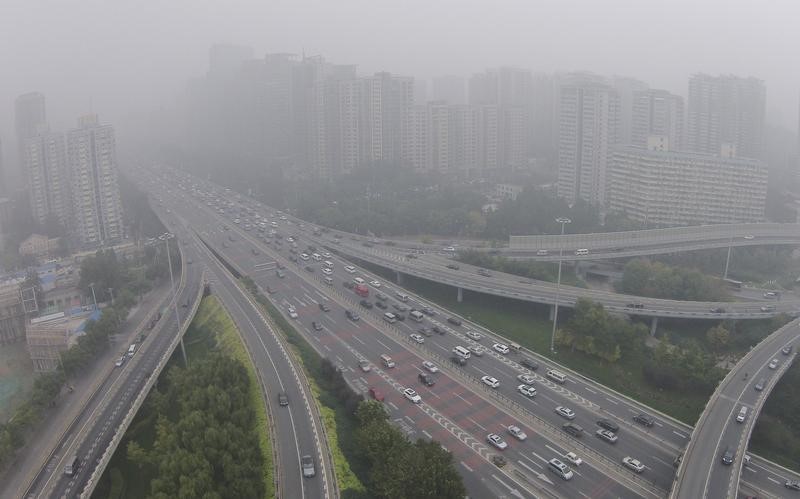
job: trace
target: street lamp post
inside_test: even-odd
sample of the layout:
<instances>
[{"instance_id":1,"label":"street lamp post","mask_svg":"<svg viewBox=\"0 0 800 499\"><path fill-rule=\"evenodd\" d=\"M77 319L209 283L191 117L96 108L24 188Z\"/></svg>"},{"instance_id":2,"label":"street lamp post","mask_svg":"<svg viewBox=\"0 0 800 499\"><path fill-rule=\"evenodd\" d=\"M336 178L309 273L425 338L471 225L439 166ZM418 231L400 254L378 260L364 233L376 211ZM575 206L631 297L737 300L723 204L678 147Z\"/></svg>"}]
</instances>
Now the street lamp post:
<instances>
[{"instance_id":1,"label":"street lamp post","mask_svg":"<svg viewBox=\"0 0 800 499\"><path fill-rule=\"evenodd\" d=\"M560 287L563 253L563 240L559 245L559 258L558 263L557 284L554 308L553 326L552 328L550 349L551 354L555 354L554 341L557 325L558 312L560 293ZM561 225L561 231L562 241L565 230L565 225L571 223L571 219L564 217L558 217L555 221Z\"/></svg>"},{"instance_id":2,"label":"street lamp post","mask_svg":"<svg viewBox=\"0 0 800 499\"><path fill-rule=\"evenodd\" d=\"M95 291L94 287L94 283L90 283L89 286L92 292L93 299L94 305L94 310L96 311L98 308Z\"/></svg>"},{"instance_id":3,"label":"street lamp post","mask_svg":"<svg viewBox=\"0 0 800 499\"><path fill-rule=\"evenodd\" d=\"M171 285L171 289L173 296L174 309L178 331L180 332L180 319L173 273L171 262L171 257L169 247L169 240L175 237L173 234L167 232L159 237L159 239L165 242L166 252L167 252L169 272ZM185 366L188 366L188 362L182 336L180 342L182 354Z\"/></svg>"},{"instance_id":4,"label":"street lamp post","mask_svg":"<svg viewBox=\"0 0 800 499\"><path fill-rule=\"evenodd\" d=\"M733 236L731 236L729 244L727 251L727 255L726 260L723 277L723 281L727 279L729 266L731 255L732 250Z\"/></svg>"}]
</instances>

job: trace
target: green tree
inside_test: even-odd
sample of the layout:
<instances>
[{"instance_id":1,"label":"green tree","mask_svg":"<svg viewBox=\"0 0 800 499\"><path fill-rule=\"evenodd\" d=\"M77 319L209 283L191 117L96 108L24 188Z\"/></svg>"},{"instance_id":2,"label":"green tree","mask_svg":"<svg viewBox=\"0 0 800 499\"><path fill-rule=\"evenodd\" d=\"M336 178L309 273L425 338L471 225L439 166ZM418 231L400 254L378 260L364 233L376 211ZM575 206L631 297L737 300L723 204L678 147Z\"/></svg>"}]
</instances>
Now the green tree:
<instances>
[{"instance_id":1,"label":"green tree","mask_svg":"<svg viewBox=\"0 0 800 499\"><path fill-rule=\"evenodd\" d=\"M727 347L730 341L730 332L721 324L719 324L711 328L706 332L706 340L714 352L719 353Z\"/></svg>"}]
</instances>

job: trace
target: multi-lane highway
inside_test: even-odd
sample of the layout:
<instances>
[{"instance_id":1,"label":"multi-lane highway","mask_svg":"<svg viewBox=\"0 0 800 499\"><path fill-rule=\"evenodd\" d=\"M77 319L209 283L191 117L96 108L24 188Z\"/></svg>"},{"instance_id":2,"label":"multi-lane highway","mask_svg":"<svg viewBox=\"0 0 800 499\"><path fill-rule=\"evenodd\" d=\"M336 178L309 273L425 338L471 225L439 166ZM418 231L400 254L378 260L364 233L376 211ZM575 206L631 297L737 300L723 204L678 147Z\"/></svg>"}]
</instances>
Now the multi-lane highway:
<instances>
[{"instance_id":1,"label":"multi-lane highway","mask_svg":"<svg viewBox=\"0 0 800 499\"><path fill-rule=\"evenodd\" d=\"M685 444L691 429L656 414L655 426L647 427L633 423L631 416L648 410L606 389L569 372L564 386L554 383L539 374L554 366L539 357L542 367L536 374L522 368L518 354L501 355L486 347L483 357L473 357L465 369L449 365L448 354L455 344L471 345L472 341L465 336L468 331L480 332L485 338L483 342L502 341L489 332L475 326L448 326L443 319L447 312L424 319L423 324L438 327L447 333L426 338L421 346L408 339L415 327L407 322L390 326L380 320L382 312L359 310L378 335L356 330L366 322L352 323L341 314L332 330L325 327L335 310L325 313L314 307L315 294L347 307L358 308L355 295L340 286L354 277L343 269L347 263L330 256L335 261L332 286L323 285L320 264L304 262L296 269L305 286L288 290L281 289L294 279L287 277L280 279L259 263L259 258L282 259L293 255L287 250L291 244L280 244L256 231L245 231L229 219L215 218L215 214L199 196L193 215L199 217L192 225L202 227L207 239L236 261L251 262L255 276L263 288L274 290L273 297L288 312L291 303L301 322L308 313L324 327L315 337L312 329L305 325L305 332L323 342L331 332L338 340L322 345L328 349L341 346L344 350L336 359L347 363L346 369L353 373L359 355L375 363L381 354L399 348L415 355L411 373L402 373L399 367L406 364L404 352L397 368L378 371L381 375L399 376L388 389L403 400L397 389L410 384L421 369L420 358L430 358L448 367L442 369L448 378L486 401L493 409L513 418L549 442L532 452L541 458L555 449L573 448L580 450L594 467L636 495L647 495L645 491L636 487L656 487L655 495L665 495L674 476L673 459ZM311 228L282 215L280 232L296 235L301 249L310 242L322 248L318 237L310 234ZM559 427L565 421L553 411L558 404L575 410L577 422L586 429L586 438L568 437ZM619 441L613 446L593 437L596 422L601 416L610 419L622 427ZM769 491L774 485L772 475L780 476L781 471L761 462L755 467L766 471L752 470L747 480L759 482L753 488ZM481 442L481 432L489 430L489 426L476 419L462 421L456 434L449 430L450 435L468 435L471 443ZM527 399L516 391L516 376L521 373L532 374L540 393L533 399ZM622 467L622 453L641 459L647 467L640 477ZM536 479L535 464L523 460L511 461L516 467L506 477L517 477L526 471ZM479 379L483 375L493 376L502 382L497 389L484 388ZM423 396L423 408L437 394L438 380L429 398L425 388L416 388ZM405 415L396 422L418 427L416 418ZM404 290L383 282L381 287L387 295ZM431 305L415 297L411 301L417 308ZM192 201L188 190L179 194L181 201ZM361 374L350 382L360 382L366 390L365 376ZM344 245L323 241L329 248L338 250ZM558 489L551 490L545 481L544 490L559 495ZM359 269L358 274L369 280L375 279ZM339 331L342 320L350 331ZM275 248L281 256L269 253L268 247ZM166 191L159 191L159 197L167 199ZM478 452L485 460L486 454L478 447ZM587 489L584 483L579 489L585 494ZM525 445L537 445L529 438ZM161 180L161 184L170 186L170 181ZM304 270L307 264L314 272ZM475 476L486 476L480 470ZM460 416L456 414L448 422ZM522 467L524 462L530 469Z\"/></svg>"},{"instance_id":2,"label":"multi-lane highway","mask_svg":"<svg viewBox=\"0 0 800 499\"><path fill-rule=\"evenodd\" d=\"M115 440L118 432L124 432L132 409L149 388L149 378L154 371L161 366L165 355L180 329L187 325L191 318L181 317L180 327L170 306L170 313L166 313L144 341L138 345L136 352L122 367L112 372L89 402L75 422L62 437L53 455L36 476L23 495L27 498L64 497L70 498L79 496L85 489L93 490L93 484L103 471L96 466L106 457L106 452ZM176 297L177 303L191 306L199 298L203 285L200 270L184 264ZM65 467L76 456L80 463L71 475L65 474Z\"/></svg>"}]
</instances>

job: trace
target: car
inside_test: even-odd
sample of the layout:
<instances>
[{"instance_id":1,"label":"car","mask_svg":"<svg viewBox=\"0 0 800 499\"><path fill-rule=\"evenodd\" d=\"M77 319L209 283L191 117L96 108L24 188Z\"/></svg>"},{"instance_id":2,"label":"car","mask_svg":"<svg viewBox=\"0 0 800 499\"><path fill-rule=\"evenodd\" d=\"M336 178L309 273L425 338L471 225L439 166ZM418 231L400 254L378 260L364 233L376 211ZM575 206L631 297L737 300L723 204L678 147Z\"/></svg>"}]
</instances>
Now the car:
<instances>
[{"instance_id":1,"label":"car","mask_svg":"<svg viewBox=\"0 0 800 499\"><path fill-rule=\"evenodd\" d=\"M492 347L495 351L501 354L506 355L510 352L509 348L507 345L499 343L495 343Z\"/></svg>"},{"instance_id":2,"label":"car","mask_svg":"<svg viewBox=\"0 0 800 499\"><path fill-rule=\"evenodd\" d=\"M312 321L312 328L316 331L321 331L323 328L322 324L316 321Z\"/></svg>"},{"instance_id":3,"label":"car","mask_svg":"<svg viewBox=\"0 0 800 499\"><path fill-rule=\"evenodd\" d=\"M126 359L126 355L122 355L116 362L115 360L115 365L116 367L120 367L124 364Z\"/></svg>"},{"instance_id":4,"label":"car","mask_svg":"<svg viewBox=\"0 0 800 499\"><path fill-rule=\"evenodd\" d=\"M378 389L374 387L370 387L368 391L369 396L374 400L382 402L385 398L382 392Z\"/></svg>"},{"instance_id":5,"label":"car","mask_svg":"<svg viewBox=\"0 0 800 499\"><path fill-rule=\"evenodd\" d=\"M329 276L333 274L333 270L329 268L323 268L322 270L323 274L327 275Z\"/></svg>"},{"instance_id":6,"label":"car","mask_svg":"<svg viewBox=\"0 0 800 499\"><path fill-rule=\"evenodd\" d=\"M487 441L493 446L499 450L505 450L509 445L498 435L493 433L487 434Z\"/></svg>"},{"instance_id":7,"label":"car","mask_svg":"<svg viewBox=\"0 0 800 499\"><path fill-rule=\"evenodd\" d=\"M469 348L470 352L474 355L478 357L480 357L483 355L484 351L480 346L474 345L470 345Z\"/></svg>"},{"instance_id":8,"label":"car","mask_svg":"<svg viewBox=\"0 0 800 499\"><path fill-rule=\"evenodd\" d=\"M773 305L764 305L766 306L761 306L760 309L761 312L771 312L776 310L776 307Z\"/></svg>"},{"instance_id":9,"label":"car","mask_svg":"<svg viewBox=\"0 0 800 499\"><path fill-rule=\"evenodd\" d=\"M608 419L603 418L596 421L597 425L614 433L617 433L619 430L619 426L612 421Z\"/></svg>"},{"instance_id":10,"label":"car","mask_svg":"<svg viewBox=\"0 0 800 499\"><path fill-rule=\"evenodd\" d=\"M366 360L360 360L358 364L362 372L370 372L371 370L371 364Z\"/></svg>"},{"instance_id":11,"label":"car","mask_svg":"<svg viewBox=\"0 0 800 499\"><path fill-rule=\"evenodd\" d=\"M638 474L638 473L642 473L645 469L645 467L640 461L629 456L627 456L622 459L623 465L630 469Z\"/></svg>"},{"instance_id":12,"label":"car","mask_svg":"<svg viewBox=\"0 0 800 499\"><path fill-rule=\"evenodd\" d=\"M481 378L482 382L486 385L490 387L495 389L499 387L499 381L495 378L491 376L486 375Z\"/></svg>"},{"instance_id":13,"label":"car","mask_svg":"<svg viewBox=\"0 0 800 499\"><path fill-rule=\"evenodd\" d=\"M428 306L424 306L420 308L421 312L427 315L432 316L437 315L437 312L432 308Z\"/></svg>"},{"instance_id":14,"label":"car","mask_svg":"<svg viewBox=\"0 0 800 499\"><path fill-rule=\"evenodd\" d=\"M352 281L344 281L343 283L343 287L345 287L347 289L352 289L356 286L355 285Z\"/></svg>"},{"instance_id":15,"label":"car","mask_svg":"<svg viewBox=\"0 0 800 499\"><path fill-rule=\"evenodd\" d=\"M297 319L298 317L298 315L295 308L293 306L289 306L288 309L289 316L293 319Z\"/></svg>"},{"instance_id":16,"label":"car","mask_svg":"<svg viewBox=\"0 0 800 499\"><path fill-rule=\"evenodd\" d=\"M419 373L418 376L419 381L425 385L426 386L430 387L434 385L435 383L435 379L431 374L427 373Z\"/></svg>"},{"instance_id":17,"label":"car","mask_svg":"<svg viewBox=\"0 0 800 499\"><path fill-rule=\"evenodd\" d=\"M425 327L422 327L418 329L418 333L419 333L426 337L430 337L434 335L433 334L431 330Z\"/></svg>"},{"instance_id":18,"label":"car","mask_svg":"<svg viewBox=\"0 0 800 499\"><path fill-rule=\"evenodd\" d=\"M354 322L360 320L360 317L355 311L347 309L345 312L347 318Z\"/></svg>"},{"instance_id":19,"label":"car","mask_svg":"<svg viewBox=\"0 0 800 499\"><path fill-rule=\"evenodd\" d=\"M742 237L746 240L752 240L756 237L754 235L750 234L749 234Z\"/></svg>"},{"instance_id":20,"label":"car","mask_svg":"<svg viewBox=\"0 0 800 499\"><path fill-rule=\"evenodd\" d=\"M410 388L406 388L403 392L406 399L407 399L413 403L417 404L421 403L421 398L414 389Z\"/></svg>"},{"instance_id":21,"label":"car","mask_svg":"<svg viewBox=\"0 0 800 499\"><path fill-rule=\"evenodd\" d=\"M618 439L617 435L610 431L605 429L598 429L595 433L598 438L612 444L616 443Z\"/></svg>"},{"instance_id":22,"label":"car","mask_svg":"<svg viewBox=\"0 0 800 499\"><path fill-rule=\"evenodd\" d=\"M403 304L396 304L396 303L392 305L394 309L400 312L406 312L410 310L411 309L407 306Z\"/></svg>"},{"instance_id":23,"label":"car","mask_svg":"<svg viewBox=\"0 0 800 499\"><path fill-rule=\"evenodd\" d=\"M288 406L289 404L289 400L287 394L284 392L280 392L278 395L278 399L280 407L281 406Z\"/></svg>"},{"instance_id":24,"label":"car","mask_svg":"<svg viewBox=\"0 0 800 499\"><path fill-rule=\"evenodd\" d=\"M767 291L769 292L764 292L763 295L764 298L774 298L778 296L778 293L774 291Z\"/></svg>"},{"instance_id":25,"label":"car","mask_svg":"<svg viewBox=\"0 0 800 499\"><path fill-rule=\"evenodd\" d=\"M564 459L572 464L576 466L580 466L583 462L581 458L577 456L578 455L573 452L568 452L563 455Z\"/></svg>"},{"instance_id":26,"label":"car","mask_svg":"<svg viewBox=\"0 0 800 499\"><path fill-rule=\"evenodd\" d=\"M771 370L777 369L779 363L777 358L771 360L768 365L769 369L773 369Z\"/></svg>"},{"instance_id":27,"label":"car","mask_svg":"<svg viewBox=\"0 0 800 499\"><path fill-rule=\"evenodd\" d=\"M575 419L576 415L571 409L570 409L564 406L558 406L555 408L555 412L561 416L569 420Z\"/></svg>"},{"instance_id":28,"label":"car","mask_svg":"<svg viewBox=\"0 0 800 499\"><path fill-rule=\"evenodd\" d=\"M377 280L373 280L369 282L370 286L371 286L375 288L379 288L381 287L381 283Z\"/></svg>"},{"instance_id":29,"label":"car","mask_svg":"<svg viewBox=\"0 0 800 499\"><path fill-rule=\"evenodd\" d=\"M653 417L645 413L641 413L633 416L633 420L638 423L644 426L651 427L653 426L655 422Z\"/></svg>"},{"instance_id":30,"label":"car","mask_svg":"<svg viewBox=\"0 0 800 499\"><path fill-rule=\"evenodd\" d=\"M464 331L466 336L475 341L479 342L482 340L483 336L479 333L471 330Z\"/></svg>"},{"instance_id":31,"label":"car","mask_svg":"<svg viewBox=\"0 0 800 499\"><path fill-rule=\"evenodd\" d=\"M515 425L511 425L507 427L507 431L519 441L523 441L527 439L527 435L522 429Z\"/></svg>"},{"instance_id":32,"label":"car","mask_svg":"<svg viewBox=\"0 0 800 499\"><path fill-rule=\"evenodd\" d=\"M437 326L439 325L434 325L432 329L433 331L434 332L440 335L444 335L446 334L446 330L444 328Z\"/></svg>"},{"instance_id":33,"label":"car","mask_svg":"<svg viewBox=\"0 0 800 499\"><path fill-rule=\"evenodd\" d=\"M447 320L450 324L457 326L461 326L462 322L461 320L455 317L448 317Z\"/></svg>"},{"instance_id":34,"label":"car","mask_svg":"<svg viewBox=\"0 0 800 499\"><path fill-rule=\"evenodd\" d=\"M423 361L422 364L423 367L430 372L433 373L439 372L438 368L433 362L429 361Z\"/></svg>"},{"instance_id":35,"label":"car","mask_svg":"<svg viewBox=\"0 0 800 499\"><path fill-rule=\"evenodd\" d=\"M524 367L533 371L537 370L539 366L538 363L526 357L520 361L520 365Z\"/></svg>"},{"instance_id":36,"label":"car","mask_svg":"<svg viewBox=\"0 0 800 499\"><path fill-rule=\"evenodd\" d=\"M305 455L301 457L301 461L302 473L305 478L310 478L315 476L315 470L313 458L309 455Z\"/></svg>"},{"instance_id":37,"label":"car","mask_svg":"<svg viewBox=\"0 0 800 499\"><path fill-rule=\"evenodd\" d=\"M351 266L345 266L344 269L346 272L352 274L356 272L356 271L355 267Z\"/></svg>"},{"instance_id":38,"label":"car","mask_svg":"<svg viewBox=\"0 0 800 499\"><path fill-rule=\"evenodd\" d=\"M754 389L759 392L763 390L766 384L766 380L765 378L761 378L754 386Z\"/></svg>"},{"instance_id":39,"label":"car","mask_svg":"<svg viewBox=\"0 0 800 499\"><path fill-rule=\"evenodd\" d=\"M547 256L549 252L547 251L549 250L541 249L536 251L536 256Z\"/></svg>"},{"instance_id":40,"label":"car","mask_svg":"<svg viewBox=\"0 0 800 499\"><path fill-rule=\"evenodd\" d=\"M388 300L388 296L385 293L381 292L377 292L375 295L375 297L379 300L383 301L387 301Z\"/></svg>"},{"instance_id":41,"label":"car","mask_svg":"<svg viewBox=\"0 0 800 499\"><path fill-rule=\"evenodd\" d=\"M327 252L324 252L321 256L327 259L330 259L332 257L331 253Z\"/></svg>"},{"instance_id":42,"label":"car","mask_svg":"<svg viewBox=\"0 0 800 499\"><path fill-rule=\"evenodd\" d=\"M328 312L330 311L330 307L327 304L323 303L319 303L319 309L324 312Z\"/></svg>"},{"instance_id":43,"label":"car","mask_svg":"<svg viewBox=\"0 0 800 499\"><path fill-rule=\"evenodd\" d=\"M460 267L458 265L454 264L451 263L446 266L448 269L455 270L459 270Z\"/></svg>"},{"instance_id":44,"label":"car","mask_svg":"<svg viewBox=\"0 0 800 499\"><path fill-rule=\"evenodd\" d=\"M520 384L519 386L518 384L517 390L522 394L530 398L531 398L535 397L537 392L535 388L529 385L524 384Z\"/></svg>"},{"instance_id":45,"label":"car","mask_svg":"<svg viewBox=\"0 0 800 499\"><path fill-rule=\"evenodd\" d=\"M307 265L305 268L305 270L311 273L313 273L315 272L315 268L311 265Z\"/></svg>"},{"instance_id":46,"label":"car","mask_svg":"<svg viewBox=\"0 0 800 499\"><path fill-rule=\"evenodd\" d=\"M533 376L526 374L519 374L517 377L518 380L523 383L528 385L532 385L535 383L535 379Z\"/></svg>"},{"instance_id":47,"label":"car","mask_svg":"<svg viewBox=\"0 0 800 499\"><path fill-rule=\"evenodd\" d=\"M783 347L781 351L783 355L788 355L792 353L793 347L792 345L788 345L784 347Z\"/></svg>"},{"instance_id":48,"label":"car","mask_svg":"<svg viewBox=\"0 0 800 499\"><path fill-rule=\"evenodd\" d=\"M478 274L485 277L490 277L491 275L489 271L485 269L481 268L480 267L477 271L477 275Z\"/></svg>"},{"instance_id":49,"label":"car","mask_svg":"<svg viewBox=\"0 0 800 499\"><path fill-rule=\"evenodd\" d=\"M388 308L386 304L384 302L380 301L376 301L374 304L374 306L382 310L386 310Z\"/></svg>"},{"instance_id":50,"label":"car","mask_svg":"<svg viewBox=\"0 0 800 499\"><path fill-rule=\"evenodd\" d=\"M725 465L731 465L735 459L735 455L734 451L731 446L726 446L721 455L721 462Z\"/></svg>"},{"instance_id":51,"label":"car","mask_svg":"<svg viewBox=\"0 0 800 499\"><path fill-rule=\"evenodd\" d=\"M415 333L416 334L411 334L409 337L414 341L419 344L423 344L425 341L424 337L420 335Z\"/></svg>"},{"instance_id":52,"label":"car","mask_svg":"<svg viewBox=\"0 0 800 499\"><path fill-rule=\"evenodd\" d=\"M791 490L800 491L800 481L792 480L787 480L784 484L786 488Z\"/></svg>"},{"instance_id":53,"label":"car","mask_svg":"<svg viewBox=\"0 0 800 499\"><path fill-rule=\"evenodd\" d=\"M401 313L395 313L395 318L400 321L405 321L405 315Z\"/></svg>"},{"instance_id":54,"label":"car","mask_svg":"<svg viewBox=\"0 0 800 499\"><path fill-rule=\"evenodd\" d=\"M582 427L576 424L570 422L562 425L562 429L566 432L573 436L578 437L582 437L584 432Z\"/></svg>"},{"instance_id":55,"label":"car","mask_svg":"<svg viewBox=\"0 0 800 499\"><path fill-rule=\"evenodd\" d=\"M454 355L450 357L451 362L461 367L465 366L467 364L467 360L460 356Z\"/></svg>"},{"instance_id":56,"label":"car","mask_svg":"<svg viewBox=\"0 0 800 499\"><path fill-rule=\"evenodd\" d=\"M371 309L373 308L373 304L367 300L362 299L359 303L361 306L367 309Z\"/></svg>"},{"instance_id":57,"label":"car","mask_svg":"<svg viewBox=\"0 0 800 499\"><path fill-rule=\"evenodd\" d=\"M722 307L714 307L710 309L710 312L715 313L725 313L726 311L726 309Z\"/></svg>"}]
</instances>

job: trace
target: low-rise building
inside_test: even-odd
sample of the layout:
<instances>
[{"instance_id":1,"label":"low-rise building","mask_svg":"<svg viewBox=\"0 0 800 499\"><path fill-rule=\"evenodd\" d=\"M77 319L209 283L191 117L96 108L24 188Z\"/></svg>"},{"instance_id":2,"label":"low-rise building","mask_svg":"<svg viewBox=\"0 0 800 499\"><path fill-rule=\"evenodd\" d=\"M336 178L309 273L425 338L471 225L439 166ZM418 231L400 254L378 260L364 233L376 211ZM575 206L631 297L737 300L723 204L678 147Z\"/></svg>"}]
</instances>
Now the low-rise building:
<instances>
[{"instance_id":1,"label":"low-rise building","mask_svg":"<svg viewBox=\"0 0 800 499\"><path fill-rule=\"evenodd\" d=\"M42 257L51 256L57 253L60 247L61 242L60 238L50 238L44 235L37 234L33 234L20 243L19 251L20 255L30 255L38 258Z\"/></svg>"},{"instance_id":2,"label":"low-rise building","mask_svg":"<svg viewBox=\"0 0 800 499\"><path fill-rule=\"evenodd\" d=\"M13 281L0 284L0 345L19 341L25 338L26 327L25 320L25 315L22 302L22 298L19 289L19 283Z\"/></svg>"},{"instance_id":3,"label":"low-rise building","mask_svg":"<svg viewBox=\"0 0 800 499\"><path fill-rule=\"evenodd\" d=\"M495 188L496 191L495 194L498 199L507 199L516 200L517 196L523 191L524 187L521 185L512 184L498 183Z\"/></svg>"},{"instance_id":4,"label":"low-rise building","mask_svg":"<svg viewBox=\"0 0 800 499\"><path fill-rule=\"evenodd\" d=\"M29 352L35 371L40 372L47 372L56 370L61 363L60 354L76 344L77 338L84 334L84 330L88 322L97 319L102 311L79 309L68 313L60 312L32 319L28 325L26 336Z\"/></svg>"}]
</instances>

